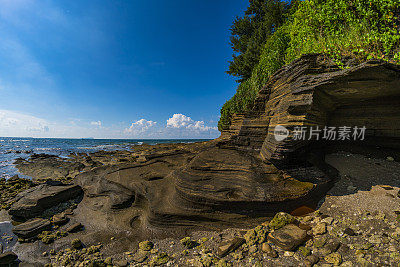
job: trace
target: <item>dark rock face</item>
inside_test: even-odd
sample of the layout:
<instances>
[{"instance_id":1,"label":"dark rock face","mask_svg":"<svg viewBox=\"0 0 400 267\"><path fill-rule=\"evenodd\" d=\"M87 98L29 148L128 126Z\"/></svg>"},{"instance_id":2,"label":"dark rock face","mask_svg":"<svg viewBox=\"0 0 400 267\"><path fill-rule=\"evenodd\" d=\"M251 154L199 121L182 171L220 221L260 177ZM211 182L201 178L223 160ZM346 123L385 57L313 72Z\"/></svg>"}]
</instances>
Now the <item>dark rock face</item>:
<instances>
[{"instance_id":1,"label":"dark rock face","mask_svg":"<svg viewBox=\"0 0 400 267\"><path fill-rule=\"evenodd\" d=\"M40 216L47 209L55 206L60 203L64 202L77 197L83 193L82 189L76 185L63 185L55 186L47 184L43 184L25 191L16 196L16 202L10 207L9 214L17 218L25 219L35 218L33 217Z\"/></svg>"},{"instance_id":2,"label":"dark rock face","mask_svg":"<svg viewBox=\"0 0 400 267\"><path fill-rule=\"evenodd\" d=\"M36 236L42 232L43 231L48 230L51 228L51 224L49 220L38 218L27 221L27 222L17 225L13 230L14 234L21 238L28 239Z\"/></svg>"}]
</instances>

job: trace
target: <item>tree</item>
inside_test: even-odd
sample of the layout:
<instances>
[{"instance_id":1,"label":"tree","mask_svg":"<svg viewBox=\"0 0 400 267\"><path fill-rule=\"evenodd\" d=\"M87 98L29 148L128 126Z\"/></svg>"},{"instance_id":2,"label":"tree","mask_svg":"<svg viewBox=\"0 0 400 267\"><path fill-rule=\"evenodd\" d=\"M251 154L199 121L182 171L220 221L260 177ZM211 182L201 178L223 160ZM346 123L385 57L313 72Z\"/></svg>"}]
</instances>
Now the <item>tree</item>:
<instances>
[{"instance_id":1,"label":"tree","mask_svg":"<svg viewBox=\"0 0 400 267\"><path fill-rule=\"evenodd\" d=\"M281 26L285 20L286 15L291 6L290 1L272 0L249 0L250 4L243 17L236 17L230 29L231 33L230 43L234 52L232 61L230 61L229 69L227 73L239 78L237 82L241 82L251 77L252 72L254 67L258 64L263 47L268 38L275 32L277 28Z\"/></svg>"}]
</instances>

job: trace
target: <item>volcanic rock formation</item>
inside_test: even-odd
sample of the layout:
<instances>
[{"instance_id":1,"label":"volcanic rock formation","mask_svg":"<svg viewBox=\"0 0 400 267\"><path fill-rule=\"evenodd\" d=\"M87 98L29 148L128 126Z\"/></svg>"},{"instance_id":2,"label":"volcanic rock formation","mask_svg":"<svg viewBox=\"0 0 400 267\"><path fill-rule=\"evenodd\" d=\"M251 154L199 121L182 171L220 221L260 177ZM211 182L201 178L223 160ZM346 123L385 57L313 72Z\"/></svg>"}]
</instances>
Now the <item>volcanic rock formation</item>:
<instances>
[{"instance_id":1,"label":"volcanic rock formation","mask_svg":"<svg viewBox=\"0 0 400 267\"><path fill-rule=\"evenodd\" d=\"M290 211L300 206L315 204L329 189L337 179L338 171L323 161L327 150L343 148L384 148L399 149L400 127L400 70L398 66L381 61L370 61L359 64L349 61L345 68L339 68L321 55L307 55L284 67L272 76L266 86L260 91L251 111L245 114L236 114L230 129L222 133L221 137L212 141L192 144L146 145L134 147L132 152L121 152L120 161L117 153L111 156L93 153L89 161L86 156L75 155L73 166L86 166L85 171L75 177L74 182L84 190L84 196L75 213L78 221L99 229L116 229L137 230L148 228L162 228L176 226L237 226L255 217L272 215L278 211ZM325 126L367 127L365 141L326 142L321 140L295 140L292 133L296 126L318 126L321 130ZM285 140L277 140L273 134L277 125L285 126L291 133ZM30 162L24 162L24 168L28 168ZM33 165L29 172L35 173Z\"/></svg>"}]
</instances>

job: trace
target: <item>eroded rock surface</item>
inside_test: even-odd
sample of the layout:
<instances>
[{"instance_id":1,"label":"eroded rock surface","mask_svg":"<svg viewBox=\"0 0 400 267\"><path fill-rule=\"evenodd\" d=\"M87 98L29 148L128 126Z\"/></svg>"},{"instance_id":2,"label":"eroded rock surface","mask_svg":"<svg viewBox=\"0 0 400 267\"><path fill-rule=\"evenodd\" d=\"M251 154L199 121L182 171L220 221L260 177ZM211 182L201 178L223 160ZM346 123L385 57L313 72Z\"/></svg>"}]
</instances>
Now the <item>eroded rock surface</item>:
<instances>
[{"instance_id":1,"label":"eroded rock surface","mask_svg":"<svg viewBox=\"0 0 400 267\"><path fill-rule=\"evenodd\" d=\"M82 223L85 227L85 234L104 238L118 231L128 233L123 238L143 238L147 233L161 231L168 232L180 226L200 227L205 230L231 226L240 227L253 223L255 218L271 216L280 211L292 211L301 206L314 206L334 184L339 177L338 170L325 162L325 154L329 151L343 149L365 150L369 148L391 149L393 160L398 158L400 131L399 125L400 117L400 67L381 61L371 61L341 69L318 55L308 55L284 67L271 77L267 85L260 92L250 113L236 115L230 130L222 133L221 138L207 142L188 144L171 144L134 146L131 151L98 152L87 155L75 154L68 159L53 157L35 156L30 160L17 162L17 167L26 174L39 178L70 179L84 191L84 197L73 214L73 223ZM277 140L274 135L276 125L281 125L292 131L299 126L317 126L321 129L325 126L366 126L368 130L364 142L324 142L312 140L295 140L292 135L283 140ZM304 231L299 225L301 241L305 242ZM26 194L18 203L31 202ZM19 209L11 208L11 214L17 210L31 210L23 206ZM327 227L318 235L324 235L331 230ZM334 253L327 260L336 260ZM310 250L302 249L305 257ZM164 254L159 257L160 261L166 259ZM20 216L30 217L21 211Z\"/></svg>"},{"instance_id":2,"label":"eroded rock surface","mask_svg":"<svg viewBox=\"0 0 400 267\"><path fill-rule=\"evenodd\" d=\"M17 195L16 201L9 210L9 214L17 218L26 220L37 216L41 216L45 210L58 205L59 204L78 197L83 193L82 189L76 185L57 185L41 184L40 186L34 187L23 192Z\"/></svg>"},{"instance_id":3,"label":"eroded rock surface","mask_svg":"<svg viewBox=\"0 0 400 267\"><path fill-rule=\"evenodd\" d=\"M19 237L26 239L28 239L36 236L42 232L51 228L51 225L49 220L38 218L34 219L32 219L18 225L13 229L14 234L15 234Z\"/></svg>"}]
</instances>

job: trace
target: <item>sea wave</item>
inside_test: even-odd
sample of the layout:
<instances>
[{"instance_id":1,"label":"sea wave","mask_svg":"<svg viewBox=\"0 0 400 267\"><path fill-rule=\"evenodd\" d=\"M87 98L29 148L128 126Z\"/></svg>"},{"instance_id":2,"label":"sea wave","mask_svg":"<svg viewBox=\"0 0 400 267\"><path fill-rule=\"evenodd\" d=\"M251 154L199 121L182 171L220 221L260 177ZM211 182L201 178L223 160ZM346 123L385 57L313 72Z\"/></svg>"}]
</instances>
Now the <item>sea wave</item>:
<instances>
[{"instance_id":1,"label":"sea wave","mask_svg":"<svg viewBox=\"0 0 400 267\"><path fill-rule=\"evenodd\" d=\"M57 151L62 150L62 148L34 148L35 151L49 151L56 150Z\"/></svg>"}]
</instances>

